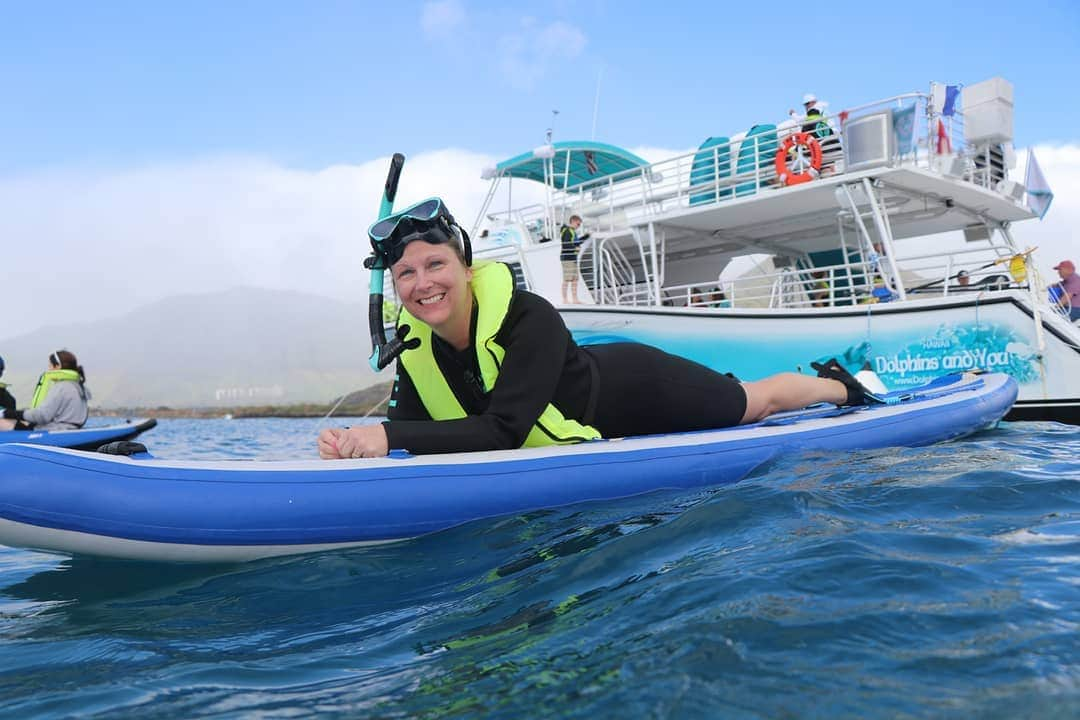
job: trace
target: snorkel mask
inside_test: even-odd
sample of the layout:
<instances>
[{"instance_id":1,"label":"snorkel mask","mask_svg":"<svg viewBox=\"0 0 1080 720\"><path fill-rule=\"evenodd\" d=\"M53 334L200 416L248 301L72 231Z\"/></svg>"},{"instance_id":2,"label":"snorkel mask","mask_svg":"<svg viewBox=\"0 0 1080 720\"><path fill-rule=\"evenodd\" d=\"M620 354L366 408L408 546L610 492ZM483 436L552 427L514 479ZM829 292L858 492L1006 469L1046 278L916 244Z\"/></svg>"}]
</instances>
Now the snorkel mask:
<instances>
[{"instance_id":1,"label":"snorkel mask","mask_svg":"<svg viewBox=\"0 0 1080 720\"><path fill-rule=\"evenodd\" d=\"M400 259L406 246L417 239L433 244L460 242L466 266L471 264L471 247L466 234L460 228L439 197L424 200L374 223L368 231L374 253L383 256L386 267L390 267Z\"/></svg>"},{"instance_id":2,"label":"snorkel mask","mask_svg":"<svg viewBox=\"0 0 1080 720\"><path fill-rule=\"evenodd\" d=\"M395 153L392 159L379 212L379 220L372 224L368 231L373 253L364 261L364 267L371 270L369 297L369 328L373 350L369 362L373 370L378 371L384 368L405 350L419 347L419 338L406 339L410 329L407 324L398 327L394 337L387 342L383 317L383 292L384 272L400 259L407 245L417 239L433 244L440 244L460 241L464 262L468 267L472 261L471 244L468 235L457 223L439 198L432 198L413 205L397 213L393 213L393 203L404 160L403 154Z\"/></svg>"}]
</instances>

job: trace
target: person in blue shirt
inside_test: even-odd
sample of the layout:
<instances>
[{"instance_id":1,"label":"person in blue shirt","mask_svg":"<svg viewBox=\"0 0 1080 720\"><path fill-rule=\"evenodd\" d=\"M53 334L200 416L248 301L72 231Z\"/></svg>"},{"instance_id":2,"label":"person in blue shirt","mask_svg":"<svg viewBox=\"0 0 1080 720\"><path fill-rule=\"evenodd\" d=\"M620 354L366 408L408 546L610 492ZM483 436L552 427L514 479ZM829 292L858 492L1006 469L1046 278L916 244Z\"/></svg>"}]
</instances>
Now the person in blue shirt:
<instances>
[{"instance_id":1,"label":"person in blue shirt","mask_svg":"<svg viewBox=\"0 0 1080 720\"><path fill-rule=\"evenodd\" d=\"M1061 288L1060 292L1052 293L1052 297L1059 307L1068 312L1071 321L1080 320L1080 276L1076 272L1074 263L1070 260L1063 260L1053 268L1059 273L1060 281L1057 286Z\"/></svg>"}]
</instances>

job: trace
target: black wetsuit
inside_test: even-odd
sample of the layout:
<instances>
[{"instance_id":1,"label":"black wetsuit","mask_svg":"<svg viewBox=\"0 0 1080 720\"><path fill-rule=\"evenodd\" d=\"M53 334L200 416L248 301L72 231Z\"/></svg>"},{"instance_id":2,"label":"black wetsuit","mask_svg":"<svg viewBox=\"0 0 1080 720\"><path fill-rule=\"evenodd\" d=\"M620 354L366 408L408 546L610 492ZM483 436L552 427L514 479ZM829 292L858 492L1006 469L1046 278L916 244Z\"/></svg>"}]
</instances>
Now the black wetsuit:
<instances>
[{"instance_id":1,"label":"black wetsuit","mask_svg":"<svg viewBox=\"0 0 1080 720\"><path fill-rule=\"evenodd\" d=\"M16 409L16 401L3 383L0 383L0 411L6 412L8 417L13 417Z\"/></svg>"},{"instance_id":2,"label":"black wetsuit","mask_svg":"<svg viewBox=\"0 0 1080 720\"><path fill-rule=\"evenodd\" d=\"M745 412L746 394L739 383L702 365L643 344L619 343L581 347L575 343L557 311L545 299L521 289L514 293L505 321L494 340L507 351L493 392L485 394L474 379L480 375L473 347L460 353L433 334L435 360L468 417L457 420L432 421L402 363L397 363L397 380L386 427L390 447L419 454L518 448L547 404L551 403L566 417L595 427L604 438L726 427L738 424Z\"/></svg>"}]
</instances>

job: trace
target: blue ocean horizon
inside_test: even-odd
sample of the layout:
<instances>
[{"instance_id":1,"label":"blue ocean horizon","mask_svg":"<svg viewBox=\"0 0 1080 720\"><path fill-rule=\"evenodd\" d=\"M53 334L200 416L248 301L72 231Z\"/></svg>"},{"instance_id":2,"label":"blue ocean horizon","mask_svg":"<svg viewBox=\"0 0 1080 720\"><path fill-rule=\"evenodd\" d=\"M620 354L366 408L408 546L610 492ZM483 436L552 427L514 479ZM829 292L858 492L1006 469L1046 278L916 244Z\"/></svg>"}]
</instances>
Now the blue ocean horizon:
<instances>
[{"instance_id":1,"label":"blue ocean horizon","mask_svg":"<svg viewBox=\"0 0 1080 720\"><path fill-rule=\"evenodd\" d=\"M653 717L662 718L950 717L1069 718L1080 714L1080 428L1051 423L1006 423L966 439L933 446L846 453L801 452L776 459L737 484L705 490L668 492L480 521L406 542L226 566L187 566L71 558L0 547L0 713L17 718ZM290 419L164 420L141 440L160 458L313 458L320 421Z\"/></svg>"}]
</instances>

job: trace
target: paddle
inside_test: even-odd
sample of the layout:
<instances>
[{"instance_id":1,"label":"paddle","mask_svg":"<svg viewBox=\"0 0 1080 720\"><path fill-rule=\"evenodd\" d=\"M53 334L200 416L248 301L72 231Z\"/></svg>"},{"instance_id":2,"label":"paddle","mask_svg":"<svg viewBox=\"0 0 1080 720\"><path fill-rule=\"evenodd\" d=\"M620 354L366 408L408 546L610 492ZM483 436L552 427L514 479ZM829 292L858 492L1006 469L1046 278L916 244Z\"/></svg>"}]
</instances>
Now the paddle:
<instances>
[{"instance_id":1,"label":"paddle","mask_svg":"<svg viewBox=\"0 0 1080 720\"><path fill-rule=\"evenodd\" d=\"M1021 257L1024 261L1038 248L1031 248L1026 251L1012 256L1000 258L975 269L971 272L977 272L998 265L1005 263L1012 263ZM928 283L908 289L907 292L914 292L931 287L943 282L942 280L934 280ZM945 280L956 280L964 270L960 270L955 274L944 279ZM1017 278L1018 283L1023 281Z\"/></svg>"}]
</instances>

